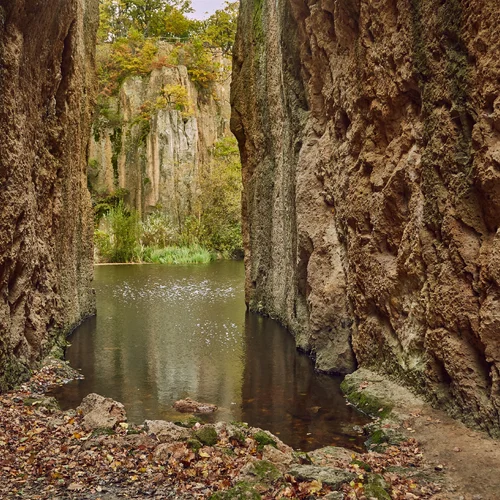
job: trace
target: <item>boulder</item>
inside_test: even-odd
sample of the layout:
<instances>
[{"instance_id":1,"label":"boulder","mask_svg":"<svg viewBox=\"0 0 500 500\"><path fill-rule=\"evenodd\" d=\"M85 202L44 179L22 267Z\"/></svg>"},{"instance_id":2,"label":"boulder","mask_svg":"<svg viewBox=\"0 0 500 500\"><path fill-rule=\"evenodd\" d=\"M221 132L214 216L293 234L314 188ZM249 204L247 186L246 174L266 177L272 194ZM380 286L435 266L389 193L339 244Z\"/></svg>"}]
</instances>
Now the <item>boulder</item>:
<instances>
[{"instance_id":1,"label":"boulder","mask_svg":"<svg viewBox=\"0 0 500 500\"><path fill-rule=\"evenodd\" d=\"M309 465L298 465L289 469L288 473L293 476L302 481L311 481L316 480L329 486L333 489L339 489L344 483L349 482L356 477L354 474L344 471L346 470L327 467L321 467Z\"/></svg>"},{"instance_id":2,"label":"boulder","mask_svg":"<svg viewBox=\"0 0 500 500\"><path fill-rule=\"evenodd\" d=\"M271 445L265 445L263 451L262 455L262 459L271 463L275 465L280 472L284 472L293 464L294 460L292 453L285 453L277 449Z\"/></svg>"},{"instance_id":3,"label":"boulder","mask_svg":"<svg viewBox=\"0 0 500 500\"><path fill-rule=\"evenodd\" d=\"M309 456L314 463L319 463L323 462L336 461L350 462L352 459L354 454L353 451L340 447L328 446L326 447L320 448L308 453Z\"/></svg>"},{"instance_id":4,"label":"boulder","mask_svg":"<svg viewBox=\"0 0 500 500\"><path fill-rule=\"evenodd\" d=\"M112 428L119 423L127 420L125 408L122 404L113 400L94 393L85 397L80 405L76 410L83 415L83 426L88 430L92 430L100 428Z\"/></svg>"},{"instance_id":5,"label":"boulder","mask_svg":"<svg viewBox=\"0 0 500 500\"><path fill-rule=\"evenodd\" d=\"M188 429L177 425L171 422L160 420L145 420L144 425L145 429L148 433L150 435L154 434L161 443L168 443L187 440L191 435L191 431Z\"/></svg>"}]
</instances>

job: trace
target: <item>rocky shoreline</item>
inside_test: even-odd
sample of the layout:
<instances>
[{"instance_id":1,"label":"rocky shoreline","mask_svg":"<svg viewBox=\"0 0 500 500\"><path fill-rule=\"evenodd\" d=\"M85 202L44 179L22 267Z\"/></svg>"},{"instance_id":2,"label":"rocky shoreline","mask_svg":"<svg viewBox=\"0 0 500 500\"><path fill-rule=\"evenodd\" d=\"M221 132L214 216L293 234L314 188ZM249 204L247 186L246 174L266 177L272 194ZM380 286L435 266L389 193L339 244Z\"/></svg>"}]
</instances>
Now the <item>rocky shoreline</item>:
<instances>
[{"instance_id":1,"label":"rocky shoreline","mask_svg":"<svg viewBox=\"0 0 500 500\"><path fill-rule=\"evenodd\" d=\"M87 396L77 409L64 412L58 409L56 400L45 395L48 387L66 382L71 376L71 370L65 362L52 360L17 390L0 396L0 468L2 475L0 494L3 498L51 499L56 498L102 499L127 498L206 498L219 499L242 498L282 498L375 499L452 498L443 494L443 475L426 462L415 438L382 439L370 445L372 451L361 454L342 448L326 447L307 454L295 451L269 432L240 423L201 424L195 419L181 425L163 421L147 421L140 426L127 423L125 410L122 404L95 394Z\"/></svg>"}]
</instances>

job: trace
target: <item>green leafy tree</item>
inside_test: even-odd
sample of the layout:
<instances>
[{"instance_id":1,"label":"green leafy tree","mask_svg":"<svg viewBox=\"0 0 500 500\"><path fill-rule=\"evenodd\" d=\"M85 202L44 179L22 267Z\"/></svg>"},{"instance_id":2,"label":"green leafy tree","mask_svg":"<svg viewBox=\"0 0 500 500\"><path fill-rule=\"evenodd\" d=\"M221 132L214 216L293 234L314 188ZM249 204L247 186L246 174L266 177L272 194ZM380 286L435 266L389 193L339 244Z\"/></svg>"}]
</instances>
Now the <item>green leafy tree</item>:
<instances>
[{"instance_id":1,"label":"green leafy tree","mask_svg":"<svg viewBox=\"0 0 500 500\"><path fill-rule=\"evenodd\" d=\"M104 229L99 229L95 231L94 240L102 259L111 262L130 262L136 259L136 248L140 241L141 231L140 219L137 212L128 209L124 206L123 201L120 201L117 206L110 209L106 215L102 218L101 225Z\"/></svg>"},{"instance_id":2,"label":"green leafy tree","mask_svg":"<svg viewBox=\"0 0 500 500\"><path fill-rule=\"evenodd\" d=\"M131 30L136 30L145 37L166 37L170 36L187 37L197 27L198 23L186 17L186 14L192 11L190 0L101 0L100 7L100 26L98 35L101 42L112 42L119 38L127 37Z\"/></svg>"},{"instance_id":3,"label":"green leafy tree","mask_svg":"<svg viewBox=\"0 0 500 500\"><path fill-rule=\"evenodd\" d=\"M203 34L204 40L213 46L221 49L225 55L232 51L234 44L236 32L238 11L239 2L226 2L224 9L218 10L205 22Z\"/></svg>"},{"instance_id":4,"label":"green leafy tree","mask_svg":"<svg viewBox=\"0 0 500 500\"><path fill-rule=\"evenodd\" d=\"M210 168L201 174L199 181L200 194L196 202L198 225L198 241L201 245L214 250L229 258L242 253L241 218L241 196L242 186L240 157L235 137L226 137L216 143L213 150Z\"/></svg>"}]
</instances>

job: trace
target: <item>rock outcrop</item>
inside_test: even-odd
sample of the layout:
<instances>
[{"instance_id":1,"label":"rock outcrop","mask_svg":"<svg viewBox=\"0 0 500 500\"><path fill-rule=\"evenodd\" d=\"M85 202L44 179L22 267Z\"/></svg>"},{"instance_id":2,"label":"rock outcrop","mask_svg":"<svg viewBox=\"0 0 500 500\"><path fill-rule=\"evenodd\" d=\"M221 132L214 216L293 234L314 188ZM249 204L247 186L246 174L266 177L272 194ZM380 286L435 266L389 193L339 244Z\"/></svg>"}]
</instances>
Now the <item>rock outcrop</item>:
<instances>
[{"instance_id":1,"label":"rock outcrop","mask_svg":"<svg viewBox=\"0 0 500 500\"><path fill-rule=\"evenodd\" d=\"M295 334L298 345L314 354L318 369L343 373L353 370L357 364L394 376L470 423L500 435L500 209L500 65L499 10L496 0L448 1L426 0L247 0L242 2L233 67L232 128L240 143L245 188L243 205L246 254L246 295L250 307L279 319Z\"/></svg>"},{"instance_id":2,"label":"rock outcrop","mask_svg":"<svg viewBox=\"0 0 500 500\"><path fill-rule=\"evenodd\" d=\"M19 380L51 347L56 340L94 311L94 302L91 288L92 272L92 238L93 224L86 178L86 158L91 118L91 101L94 94L94 66L95 37L98 21L98 0L58 0L47 2L32 0L0 0L0 392Z\"/></svg>"},{"instance_id":3,"label":"rock outcrop","mask_svg":"<svg viewBox=\"0 0 500 500\"><path fill-rule=\"evenodd\" d=\"M191 79L185 66L165 66L153 70L149 76L129 77L120 88L118 96L107 98L93 126L88 173L91 188L96 193L109 193L119 188L127 191L126 203L142 214L147 214L159 207L172 218L173 223L181 222L190 211L190 206L196 193L198 173L209 162L211 150L217 141L230 134L229 77L227 82L216 83L210 88L200 90ZM179 95L176 102L164 98L169 89ZM228 64L222 60L221 64Z\"/></svg>"}]
</instances>

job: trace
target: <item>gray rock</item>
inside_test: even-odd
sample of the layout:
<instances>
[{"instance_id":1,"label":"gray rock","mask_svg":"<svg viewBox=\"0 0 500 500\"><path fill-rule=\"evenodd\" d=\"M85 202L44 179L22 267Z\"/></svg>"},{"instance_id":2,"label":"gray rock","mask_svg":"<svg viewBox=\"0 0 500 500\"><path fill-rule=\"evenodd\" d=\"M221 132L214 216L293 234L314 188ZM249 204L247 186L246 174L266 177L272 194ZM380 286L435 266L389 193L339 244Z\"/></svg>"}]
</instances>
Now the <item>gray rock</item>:
<instances>
[{"instance_id":1,"label":"gray rock","mask_svg":"<svg viewBox=\"0 0 500 500\"><path fill-rule=\"evenodd\" d=\"M308 465L298 465L288 470L288 473L300 480L309 481L316 480L330 486L334 489L338 489L341 485L354 479L356 475L343 471L345 470L327 467L323 467Z\"/></svg>"},{"instance_id":2,"label":"gray rock","mask_svg":"<svg viewBox=\"0 0 500 500\"><path fill-rule=\"evenodd\" d=\"M266 484L271 483L282 476L278 468L274 464L267 460L260 460L252 458L241 470L237 480L250 483L259 483Z\"/></svg>"},{"instance_id":3,"label":"gray rock","mask_svg":"<svg viewBox=\"0 0 500 500\"><path fill-rule=\"evenodd\" d=\"M353 451L340 447L328 446L313 451L308 453L309 456L312 460L314 462L331 459L336 460L349 461L349 463L352 459Z\"/></svg>"},{"instance_id":4,"label":"gray rock","mask_svg":"<svg viewBox=\"0 0 500 500\"><path fill-rule=\"evenodd\" d=\"M282 472L286 471L291 465L294 461L294 458L291 452L289 453L285 453L281 451L270 445L266 445L263 450L262 459L272 463Z\"/></svg>"},{"instance_id":5,"label":"gray rock","mask_svg":"<svg viewBox=\"0 0 500 500\"><path fill-rule=\"evenodd\" d=\"M189 439L191 432L189 429L179 426L171 422L160 420L146 420L144 423L145 429L150 435L154 434L161 443L165 443Z\"/></svg>"},{"instance_id":6,"label":"gray rock","mask_svg":"<svg viewBox=\"0 0 500 500\"><path fill-rule=\"evenodd\" d=\"M100 428L112 428L119 423L127 420L125 408L122 404L113 400L94 393L85 397L77 410L80 413L84 416L83 425L87 430L92 430Z\"/></svg>"}]
</instances>

